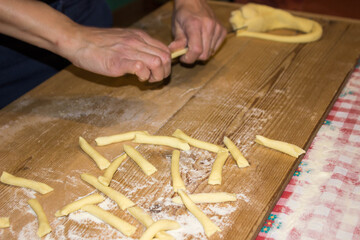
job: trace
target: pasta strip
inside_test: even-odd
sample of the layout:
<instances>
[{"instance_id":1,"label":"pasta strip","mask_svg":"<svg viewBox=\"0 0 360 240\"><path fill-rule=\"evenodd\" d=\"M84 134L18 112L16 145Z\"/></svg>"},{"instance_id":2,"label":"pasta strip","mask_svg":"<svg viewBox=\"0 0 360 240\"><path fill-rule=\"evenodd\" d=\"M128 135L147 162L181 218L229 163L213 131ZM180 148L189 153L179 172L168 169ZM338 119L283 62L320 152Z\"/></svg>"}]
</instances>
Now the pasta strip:
<instances>
[{"instance_id":1,"label":"pasta strip","mask_svg":"<svg viewBox=\"0 0 360 240\"><path fill-rule=\"evenodd\" d=\"M122 210L124 210L135 205L132 201L125 196L119 192L115 190L110 187L105 186L99 182L98 182L97 178L89 174L85 173L81 174L81 179L88 183L106 195L117 203Z\"/></svg>"},{"instance_id":2,"label":"pasta strip","mask_svg":"<svg viewBox=\"0 0 360 240\"><path fill-rule=\"evenodd\" d=\"M128 132L120 134L108 136L99 137L95 139L96 142L98 146L103 146L111 144L120 142L133 140L135 138L135 134L143 134L148 135L150 134L146 131L132 131Z\"/></svg>"},{"instance_id":3,"label":"pasta strip","mask_svg":"<svg viewBox=\"0 0 360 240\"><path fill-rule=\"evenodd\" d=\"M9 217L0 217L0 229L2 228L6 228L10 227L10 222Z\"/></svg>"},{"instance_id":4,"label":"pasta strip","mask_svg":"<svg viewBox=\"0 0 360 240\"><path fill-rule=\"evenodd\" d=\"M173 185L174 192L177 192L178 190L179 189L186 190L185 184L184 183L181 177L179 170L179 163L180 153L178 150L174 150L172 154L171 167L171 173Z\"/></svg>"},{"instance_id":5,"label":"pasta strip","mask_svg":"<svg viewBox=\"0 0 360 240\"><path fill-rule=\"evenodd\" d=\"M53 188L44 183L39 182L23 178L14 176L4 171L3 172L0 178L0 181L3 183L15 186L28 188L36 191L42 194L45 194L50 192L53 191Z\"/></svg>"},{"instance_id":6,"label":"pasta strip","mask_svg":"<svg viewBox=\"0 0 360 240\"><path fill-rule=\"evenodd\" d=\"M147 214L144 210L137 206L135 206L127 209L131 215L135 218L142 224L147 228L151 226L154 222L150 215ZM174 240L176 239L172 236L163 231L161 231L156 234L156 238L163 240Z\"/></svg>"},{"instance_id":7,"label":"pasta strip","mask_svg":"<svg viewBox=\"0 0 360 240\"><path fill-rule=\"evenodd\" d=\"M82 206L92 204L97 204L105 200L105 198L100 194L95 193L83 198L73 202L65 206L61 209L56 212L55 215L57 217L66 216L71 213L80 209L81 209Z\"/></svg>"},{"instance_id":8,"label":"pasta strip","mask_svg":"<svg viewBox=\"0 0 360 240\"><path fill-rule=\"evenodd\" d=\"M137 228L134 226L125 221L109 212L95 205L86 205L81 208L81 209L97 217L118 230L122 233L127 236L130 236L135 233Z\"/></svg>"},{"instance_id":9,"label":"pasta strip","mask_svg":"<svg viewBox=\"0 0 360 240\"><path fill-rule=\"evenodd\" d=\"M305 153L305 150L304 150L297 146L296 145L285 142L269 139L260 135L256 135L256 139L255 142L267 147L280 151L296 158Z\"/></svg>"},{"instance_id":10,"label":"pasta strip","mask_svg":"<svg viewBox=\"0 0 360 240\"><path fill-rule=\"evenodd\" d=\"M171 59L174 59L187 53L188 52L188 48L182 48L184 49L176 50L176 51L171 53Z\"/></svg>"},{"instance_id":11,"label":"pasta strip","mask_svg":"<svg viewBox=\"0 0 360 240\"><path fill-rule=\"evenodd\" d=\"M151 175L157 171L156 167L155 167L140 154L136 149L129 145L125 145L123 146L124 150L129 157L134 160L137 164L143 171L147 176Z\"/></svg>"},{"instance_id":12,"label":"pasta strip","mask_svg":"<svg viewBox=\"0 0 360 240\"><path fill-rule=\"evenodd\" d=\"M218 151L222 150L226 150L226 149L220 146L207 142L196 139L189 136L179 129L178 129L171 135L182 140L186 142L192 146L202 149L217 153Z\"/></svg>"},{"instance_id":13,"label":"pasta strip","mask_svg":"<svg viewBox=\"0 0 360 240\"><path fill-rule=\"evenodd\" d=\"M214 163L208 180L208 184L215 185L221 184L222 180L222 170L223 166L229 155L229 153L225 151L219 151L217 155Z\"/></svg>"},{"instance_id":14,"label":"pasta strip","mask_svg":"<svg viewBox=\"0 0 360 240\"><path fill-rule=\"evenodd\" d=\"M223 202L236 201L237 199L236 195L231 193L223 192L216 192L214 193L204 193L192 194L188 195L193 202L196 203L219 203ZM182 200L181 200L180 196L177 196L171 199L175 203L179 204L183 204Z\"/></svg>"},{"instance_id":15,"label":"pasta strip","mask_svg":"<svg viewBox=\"0 0 360 240\"><path fill-rule=\"evenodd\" d=\"M39 225L38 229L37 234L39 237L42 237L46 235L52 231L52 230L49 224L48 220L42 207L38 201L37 199L31 199L29 200L28 201L28 205L29 204L36 214L38 219Z\"/></svg>"},{"instance_id":16,"label":"pasta strip","mask_svg":"<svg viewBox=\"0 0 360 240\"><path fill-rule=\"evenodd\" d=\"M167 146L179 149L186 151L190 150L190 148L189 144L179 139L174 137L164 136L152 136L142 135L136 134L133 142L138 143L148 144L161 145Z\"/></svg>"},{"instance_id":17,"label":"pasta strip","mask_svg":"<svg viewBox=\"0 0 360 240\"><path fill-rule=\"evenodd\" d=\"M153 238L158 232L166 230L173 230L178 229L181 227L179 223L175 221L171 220L159 220L151 225L143 234L139 240L152 240Z\"/></svg>"},{"instance_id":18,"label":"pasta strip","mask_svg":"<svg viewBox=\"0 0 360 240\"><path fill-rule=\"evenodd\" d=\"M209 237L219 230L220 233L221 229L212 222L195 204L185 192L181 190L179 190L178 193L180 196L182 200L182 201L186 207L199 221L202 225L204 229L206 235Z\"/></svg>"},{"instance_id":19,"label":"pasta strip","mask_svg":"<svg viewBox=\"0 0 360 240\"><path fill-rule=\"evenodd\" d=\"M109 166L105 171L103 176L99 176L98 178L99 182L103 184L105 186L109 186L110 183L113 177L113 176L118 168L125 159L126 159L127 155L125 154L122 155L114 160L112 162Z\"/></svg>"},{"instance_id":20,"label":"pasta strip","mask_svg":"<svg viewBox=\"0 0 360 240\"><path fill-rule=\"evenodd\" d=\"M235 161L236 161L239 168L242 168L250 166L248 162L240 151L236 146L228 137L224 137L224 143L229 150Z\"/></svg>"},{"instance_id":21,"label":"pasta strip","mask_svg":"<svg viewBox=\"0 0 360 240\"><path fill-rule=\"evenodd\" d=\"M110 162L98 152L83 138L81 137L79 137L79 144L82 150L90 156L95 162L100 169L103 170L109 166L110 164Z\"/></svg>"}]
</instances>

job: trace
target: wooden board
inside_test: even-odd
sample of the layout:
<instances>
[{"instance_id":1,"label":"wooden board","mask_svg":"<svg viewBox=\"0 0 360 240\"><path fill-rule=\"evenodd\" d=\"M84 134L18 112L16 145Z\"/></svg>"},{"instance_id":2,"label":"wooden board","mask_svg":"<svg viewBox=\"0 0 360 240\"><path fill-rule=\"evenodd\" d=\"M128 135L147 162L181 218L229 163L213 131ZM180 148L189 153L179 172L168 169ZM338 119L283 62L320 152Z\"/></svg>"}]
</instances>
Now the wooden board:
<instances>
[{"instance_id":1,"label":"wooden board","mask_svg":"<svg viewBox=\"0 0 360 240\"><path fill-rule=\"evenodd\" d=\"M79 174L87 171L97 176L102 173L78 146L78 137L82 136L95 146L94 139L99 136L109 135L132 130L148 130L151 134L170 135L178 127L193 137L221 145L223 137L228 136L238 145L252 165L245 169L238 169L230 157L223 168L223 184L219 186L208 186L207 180L215 154L193 148L190 152L181 152L181 164L182 176L190 192L207 192L226 191L236 193L239 199L236 203L200 206L223 230L209 239L254 239L268 214L276 202L300 161L281 153L267 149L254 143L254 139L257 134L293 143L303 148L307 148L344 84L355 63L360 51L360 22L305 14L320 22L324 29L324 36L320 41L308 44L286 44L247 38L229 37L219 52L207 63L189 67L178 64L173 66L171 79L159 84L139 83L134 77L108 78L89 73L74 67L69 67L7 107L0 111L0 171L7 171L15 175L45 182L55 188L55 192L42 196L30 191L0 184L0 216L10 216L12 228L0 230L1 237L30 239L35 236L37 225L35 218L26 202L30 198L39 198L54 230L50 237L54 239L98 238L99 234L105 239L122 238L121 234L101 223L86 220L81 213L65 218L55 219L54 214L60 207L94 190L81 181ZM174 194L171 189L170 168L171 148L141 145L138 150L160 170L151 177L146 177L130 159L126 160L116 174L111 186L124 194L151 214L154 219L171 218L179 220L183 225L183 233L176 232L184 239L206 239L183 207L172 205L169 200ZM145 30L155 37L167 43L171 41L170 26L172 5L168 3L134 25ZM228 19L231 11L240 6L223 3L212 3L213 8L220 20L229 28ZM105 205L114 213L138 227L135 238L139 237L144 230L129 214L114 207L110 201ZM123 152L122 143L96 148L109 159L113 159ZM192 221L186 225L187 218Z\"/></svg>"}]
</instances>

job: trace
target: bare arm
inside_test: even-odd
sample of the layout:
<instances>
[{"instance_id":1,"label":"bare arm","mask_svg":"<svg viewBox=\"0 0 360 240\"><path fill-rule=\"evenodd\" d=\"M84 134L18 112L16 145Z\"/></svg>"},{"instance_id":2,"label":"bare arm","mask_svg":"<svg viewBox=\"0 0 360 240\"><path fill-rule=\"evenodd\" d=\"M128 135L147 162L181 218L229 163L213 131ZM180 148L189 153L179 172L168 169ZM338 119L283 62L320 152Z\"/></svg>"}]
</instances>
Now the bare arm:
<instances>
[{"instance_id":1,"label":"bare arm","mask_svg":"<svg viewBox=\"0 0 360 240\"><path fill-rule=\"evenodd\" d=\"M166 77L170 74L171 68L170 50L162 43L152 38L142 31L133 29L107 28L98 28L82 26L74 22L63 14L55 10L43 2L32 0L0 0L0 32L34 45L48 50L70 60L73 64L77 66L93 72L109 76L121 76L127 73L136 74L140 80L159 81Z\"/></svg>"}]
</instances>

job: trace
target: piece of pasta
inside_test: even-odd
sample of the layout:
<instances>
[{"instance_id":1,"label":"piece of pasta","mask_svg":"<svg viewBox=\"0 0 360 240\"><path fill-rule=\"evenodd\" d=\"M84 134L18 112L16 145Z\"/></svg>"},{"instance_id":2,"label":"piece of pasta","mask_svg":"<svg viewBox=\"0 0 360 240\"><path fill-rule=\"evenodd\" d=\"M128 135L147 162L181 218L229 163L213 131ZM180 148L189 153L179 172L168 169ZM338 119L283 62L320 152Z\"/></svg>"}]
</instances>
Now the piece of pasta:
<instances>
[{"instance_id":1,"label":"piece of pasta","mask_svg":"<svg viewBox=\"0 0 360 240\"><path fill-rule=\"evenodd\" d=\"M82 206L92 204L97 204L105 200L105 198L100 194L95 193L80 199L69 204L68 204L56 212L55 215L57 217L66 216L71 213L80 209L81 209Z\"/></svg>"},{"instance_id":2,"label":"piece of pasta","mask_svg":"<svg viewBox=\"0 0 360 240\"><path fill-rule=\"evenodd\" d=\"M237 199L236 194L224 192L216 192L212 193L201 193L187 195L191 198L190 199L195 203L219 203L223 202L236 201ZM183 204L182 200L181 200L180 196L175 196L177 197L173 197L172 200L173 202L179 204Z\"/></svg>"},{"instance_id":3,"label":"piece of pasta","mask_svg":"<svg viewBox=\"0 0 360 240\"><path fill-rule=\"evenodd\" d=\"M137 164L143 171L147 176L149 176L156 172L157 170L155 166L154 166L141 155L136 149L129 145L124 145L124 150L129 157L134 160Z\"/></svg>"},{"instance_id":4,"label":"piece of pasta","mask_svg":"<svg viewBox=\"0 0 360 240\"><path fill-rule=\"evenodd\" d=\"M97 137L95 140L98 146L103 146L108 145L114 143L118 143L120 142L133 140L135 138L135 134L143 134L148 135L150 134L146 131L132 131L124 133L109 136Z\"/></svg>"},{"instance_id":5,"label":"piece of pasta","mask_svg":"<svg viewBox=\"0 0 360 240\"><path fill-rule=\"evenodd\" d=\"M178 190L179 189L186 190L185 184L184 183L182 179L180 174L179 167L180 151L176 150L174 150L172 154L171 167L171 173L173 185L174 192L177 192Z\"/></svg>"},{"instance_id":6,"label":"piece of pasta","mask_svg":"<svg viewBox=\"0 0 360 240\"><path fill-rule=\"evenodd\" d=\"M92 158L95 162L98 167L102 170L106 169L110 164L109 160L108 160L104 157L91 146L84 138L80 137L79 138L79 144L82 150Z\"/></svg>"},{"instance_id":7,"label":"piece of pasta","mask_svg":"<svg viewBox=\"0 0 360 240\"><path fill-rule=\"evenodd\" d=\"M36 191L42 194L45 194L50 192L54 190L53 188L44 183L38 182L36 181L23 178L14 176L4 171L3 172L0 178L0 180L1 182L6 184L21 187L28 188Z\"/></svg>"},{"instance_id":8,"label":"piece of pasta","mask_svg":"<svg viewBox=\"0 0 360 240\"><path fill-rule=\"evenodd\" d=\"M97 217L118 230L122 233L127 236L129 236L133 235L136 231L136 227L132 225L118 217L107 211L95 205L86 205L82 207L81 208L81 209Z\"/></svg>"},{"instance_id":9,"label":"piece of pasta","mask_svg":"<svg viewBox=\"0 0 360 240\"><path fill-rule=\"evenodd\" d=\"M82 173L84 174L81 174L81 179L88 183L97 189L116 202L122 210L124 210L135 205L133 202L124 195L114 189L110 187L105 186L98 181L96 177L86 173Z\"/></svg>"},{"instance_id":10,"label":"piece of pasta","mask_svg":"<svg viewBox=\"0 0 360 240\"><path fill-rule=\"evenodd\" d=\"M6 228L10 227L10 221L9 217L0 217L0 228Z\"/></svg>"},{"instance_id":11,"label":"piece of pasta","mask_svg":"<svg viewBox=\"0 0 360 240\"><path fill-rule=\"evenodd\" d=\"M169 220L161 219L163 220L159 220L151 225L143 234L140 238L139 240L152 240L157 233L162 231L169 230L173 230L178 229L181 227L179 223L173 220Z\"/></svg>"},{"instance_id":12,"label":"piece of pasta","mask_svg":"<svg viewBox=\"0 0 360 240\"><path fill-rule=\"evenodd\" d=\"M250 166L248 162L240 151L236 146L229 138L225 136L223 142L224 140L224 143L230 152L232 156L236 162L239 168L242 168Z\"/></svg>"},{"instance_id":13,"label":"piece of pasta","mask_svg":"<svg viewBox=\"0 0 360 240\"><path fill-rule=\"evenodd\" d=\"M276 140L274 140L264 137L260 135L256 135L256 139L255 142L264 146L280 151L296 158L305 153L305 150L293 144Z\"/></svg>"},{"instance_id":14,"label":"piece of pasta","mask_svg":"<svg viewBox=\"0 0 360 240\"><path fill-rule=\"evenodd\" d=\"M179 129L178 129L171 135L182 140L186 142L192 146L202 149L217 153L221 150L226 151L228 150L220 146L207 142L196 139L189 136Z\"/></svg>"},{"instance_id":15,"label":"piece of pasta","mask_svg":"<svg viewBox=\"0 0 360 240\"><path fill-rule=\"evenodd\" d=\"M52 230L49 223L44 211L37 199L31 199L29 200L28 201L28 205L29 204L36 214L38 219L39 226L38 227L37 235L40 237L42 237L46 235L52 231Z\"/></svg>"},{"instance_id":16,"label":"piece of pasta","mask_svg":"<svg viewBox=\"0 0 360 240\"><path fill-rule=\"evenodd\" d=\"M128 155L124 154L112 161L108 168L106 168L106 169L103 176L99 176L98 178L99 182L106 186L109 186L110 183L113 177L113 176L118 168L125 159L126 159L127 156Z\"/></svg>"},{"instance_id":17,"label":"piece of pasta","mask_svg":"<svg viewBox=\"0 0 360 240\"><path fill-rule=\"evenodd\" d=\"M160 145L167 146L178 149L186 151L190 150L190 148L189 144L179 139L174 137L164 136L152 136L142 135L136 134L133 142L138 143L147 144Z\"/></svg>"},{"instance_id":18,"label":"piece of pasta","mask_svg":"<svg viewBox=\"0 0 360 240\"><path fill-rule=\"evenodd\" d=\"M219 231L220 233L221 229L212 222L211 219L206 216L195 204L185 192L179 189L178 194L179 194L181 198L183 203L186 207L199 221L202 225L204 229L206 236L211 237L215 232Z\"/></svg>"},{"instance_id":19,"label":"piece of pasta","mask_svg":"<svg viewBox=\"0 0 360 240\"><path fill-rule=\"evenodd\" d=\"M222 181L222 169L229 155L230 154L226 151L219 151L213 164L213 166L208 180L208 184L215 185L220 185Z\"/></svg>"}]
</instances>

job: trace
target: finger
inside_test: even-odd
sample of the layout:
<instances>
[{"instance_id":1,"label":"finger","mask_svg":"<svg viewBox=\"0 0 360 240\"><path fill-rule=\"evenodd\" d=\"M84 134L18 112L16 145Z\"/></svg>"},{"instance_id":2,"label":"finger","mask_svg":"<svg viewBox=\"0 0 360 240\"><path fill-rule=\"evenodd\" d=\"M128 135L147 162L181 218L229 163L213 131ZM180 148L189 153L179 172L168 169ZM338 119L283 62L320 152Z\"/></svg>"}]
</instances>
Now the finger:
<instances>
[{"instance_id":1,"label":"finger","mask_svg":"<svg viewBox=\"0 0 360 240\"><path fill-rule=\"evenodd\" d=\"M164 68L168 67L164 65L160 57L156 55L148 54L150 53L139 51L137 51L132 54L134 58L134 60L138 60L143 62L147 68L151 71L151 77L153 77L155 81L159 81L163 80L166 76L166 71L171 71Z\"/></svg>"},{"instance_id":2,"label":"finger","mask_svg":"<svg viewBox=\"0 0 360 240\"><path fill-rule=\"evenodd\" d=\"M199 57L203 51L202 35L200 23L198 22L194 22L196 23L189 24L187 25L185 33L188 40L188 52L183 56L180 59L182 62L190 64L194 63Z\"/></svg>"},{"instance_id":3,"label":"finger","mask_svg":"<svg viewBox=\"0 0 360 240\"><path fill-rule=\"evenodd\" d=\"M221 26L221 32L217 41L216 42L214 50L214 53L218 50L224 41L226 37L227 33L225 28Z\"/></svg>"},{"instance_id":4,"label":"finger","mask_svg":"<svg viewBox=\"0 0 360 240\"><path fill-rule=\"evenodd\" d=\"M137 75L140 81L145 81L149 79L151 75L151 73L144 63L138 60L124 59L117 59L115 63L113 64L112 65L112 69L110 69L110 76L117 77L122 76L128 73Z\"/></svg>"},{"instance_id":5,"label":"finger","mask_svg":"<svg viewBox=\"0 0 360 240\"><path fill-rule=\"evenodd\" d=\"M211 55L212 54L211 43L216 36L214 35L216 26L214 21L212 20L207 20L203 22L205 23L204 24L202 33L203 51L199 57L199 60L207 60Z\"/></svg>"},{"instance_id":6,"label":"finger","mask_svg":"<svg viewBox=\"0 0 360 240\"><path fill-rule=\"evenodd\" d=\"M210 52L211 50L210 54L213 55L215 53L216 45L218 41L221 37L222 33L222 26L220 24L216 24L214 34L212 40L210 50L211 48Z\"/></svg>"},{"instance_id":7,"label":"finger","mask_svg":"<svg viewBox=\"0 0 360 240\"><path fill-rule=\"evenodd\" d=\"M187 44L187 41L185 35L182 36L177 38L176 37L174 41L169 44L169 48L171 51L172 52L186 48Z\"/></svg>"}]
</instances>

